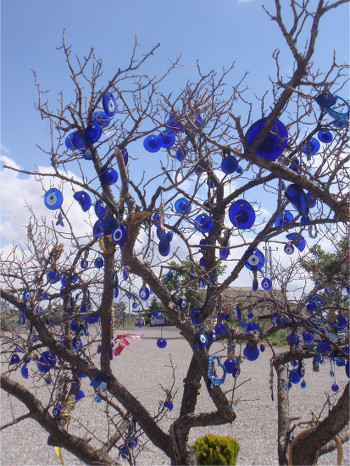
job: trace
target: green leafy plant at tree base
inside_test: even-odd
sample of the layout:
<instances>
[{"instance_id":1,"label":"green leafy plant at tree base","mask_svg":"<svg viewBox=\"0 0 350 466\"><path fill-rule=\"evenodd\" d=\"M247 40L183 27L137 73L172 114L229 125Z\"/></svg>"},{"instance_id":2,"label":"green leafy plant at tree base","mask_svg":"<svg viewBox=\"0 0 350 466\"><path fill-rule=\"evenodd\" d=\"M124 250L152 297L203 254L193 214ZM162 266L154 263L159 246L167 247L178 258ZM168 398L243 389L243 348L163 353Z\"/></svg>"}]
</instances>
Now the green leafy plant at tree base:
<instances>
[{"instance_id":1,"label":"green leafy plant at tree base","mask_svg":"<svg viewBox=\"0 0 350 466\"><path fill-rule=\"evenodd\" d=\"M206 436L199 437L191 447L194 449L197 455L198 465L236 465L237 458L240 448L239 444L236 439L226 436L222 436L208 433Z\"/></svg>"}]
</instances>

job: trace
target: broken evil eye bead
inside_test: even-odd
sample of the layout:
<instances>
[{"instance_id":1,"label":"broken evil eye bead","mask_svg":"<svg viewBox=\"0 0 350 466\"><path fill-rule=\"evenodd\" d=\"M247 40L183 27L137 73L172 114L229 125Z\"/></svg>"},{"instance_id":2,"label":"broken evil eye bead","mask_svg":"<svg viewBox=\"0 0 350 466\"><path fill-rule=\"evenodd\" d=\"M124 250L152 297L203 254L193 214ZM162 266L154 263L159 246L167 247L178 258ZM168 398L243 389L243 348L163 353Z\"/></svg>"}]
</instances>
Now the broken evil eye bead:
<instances>
[{"instance_id":1,"label":"broken evil eye bead","mask_svg":"<svg viewBox=\"0 0 350 466\"><path fill-rule=\"evenodd\" d=\"M63 201L63 196L61 192L57 189L55 188L50 188L45 194L44 199L44 203L47 208L51 210L55 210L59 208L62 205Z\"/></svg>"},{"instance_id":2,"label":"broken evil eye bead","mask_svg":"<svg viewBox=\"0 0 350 466\"><path fill-rule=\"evenodd\" d=\"M271 280L268 278L264 278L261 283L261 287L265 290L269 290L271 288L272 284Z\"/></svg>"},{"instance_id":3,"label":"broken evil eye bead","mask_svg":"<svg viewBox=\"0 0 350 466\"><path fill-rule=\"evenodd\" d=\"M104 94L102 101L103 107L106 114L111 117L115 115L117 108L115 99L112 93L108 92Z\"/></svg>"},{"instance_id":4,"label":"broken evil eye bead","mask_svg":"<svg viewBox=\"0 0 350 466\"><path fill-rule=\"evenodd\" d=\"M91 206L91 199L89 195L89 194L84 191L78 191L80 192L76 192L73 196L75 200L77 200L81 207L84 212L86 212Z\"/></svg>"},{"instance_id":5,"label":"broken evil eye bead","mask_svg":"<svg viewBox=\"0 0 350 466\"><path fill-rule=\"evenodd\" d=\"M150 293L148 288L146 287L139 289L139 295L140 299L145 301L146 300L149 298Z\"/></svg>"},{"instance_id":6,"label":"broken evil eye bead","mask_svg":"<svg viewBox=\"0 0 350 466\"><path fill-rule=\"evenodd\" d=\"M26 290L23 293L23 299L24 301L29 300L31 296L30 291Z\"/></svg>"}]
</instances>

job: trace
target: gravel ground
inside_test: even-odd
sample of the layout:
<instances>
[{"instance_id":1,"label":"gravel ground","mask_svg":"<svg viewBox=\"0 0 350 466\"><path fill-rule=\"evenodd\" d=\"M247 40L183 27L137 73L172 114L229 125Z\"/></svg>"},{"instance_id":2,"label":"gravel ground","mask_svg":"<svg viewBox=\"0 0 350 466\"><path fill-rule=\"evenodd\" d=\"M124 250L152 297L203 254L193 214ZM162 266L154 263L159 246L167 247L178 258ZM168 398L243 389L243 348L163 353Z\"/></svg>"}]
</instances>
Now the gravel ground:
<instances>
[{"instance_id":1,"label":"gravel ground","mask_svg":"<svg viewBox=\"0 0 350 466\"><path fill-rule=\"evenodd\" d=\"M142 341L132 340L122 353L112 361L114 372L151 413L158 412L159 401L165 399L161 386L168 389L172 383L172 370L170 366L170 356L176 371L175 387L179 389L174 401L174 409L160 422L162 427L167 428L176 417L180 408L183 381L191 354L190 349L174 327L163 328L163 337L167 339L167 346L164 350L157 347L156 341L160 334L160 328L136 327L132 331L145 333L145 337ZM192 429L190 437L190 442L207 432L235 437L240 444L239 465L277 465L277 404L271 400L269 384L270 364L271 351L267 350L254 362L246 361L242 366L240 381L250 380L237 390L234 398L240 401L234 407L238 419L231 425ZM1 465L60 465L54 449L46 445L47 433L34 421L26 419L18 424L10 427L1 432ZM307 362L305 380L308 386L303 390L300 385L293 386L290 392L291 403L291 414L307 421L311 416L311 412L319 413L333 382L329 375L330 368L329 364L321 366L319 374L312 373L311 363ZM79 420L87 425L97 438L102 438L106 431L106 425L102 411L103 407L94 403L92 394L84 378L86 397L77 403L71 423L72 427L79 428ZM24 414L26 410L21 403L9 398L5 392L1 391L1 425L10 422L14 417ZM170 464L169 458L149 443L137 458L137 464L146 465ZM198 408L210 412L214 407L205 389L199 398ZM345 386L347 379L344 368L336 368L336 380L341 390ZM67 451L62 449L65 465L76 465L83 464ZM336 464L336 455L334 452L321 457L318 464ZM349 441L344 447L343 465L349 464ZM222 343L215 343L211 349L212 354L222 348ZM31 385L30 379L26 381L18 374L18 380L28 387ZM226 380L225 387L229 388L230 375ZM49 392L48 388L43 387L38 390Z\"/></svg>"}]
</instances>

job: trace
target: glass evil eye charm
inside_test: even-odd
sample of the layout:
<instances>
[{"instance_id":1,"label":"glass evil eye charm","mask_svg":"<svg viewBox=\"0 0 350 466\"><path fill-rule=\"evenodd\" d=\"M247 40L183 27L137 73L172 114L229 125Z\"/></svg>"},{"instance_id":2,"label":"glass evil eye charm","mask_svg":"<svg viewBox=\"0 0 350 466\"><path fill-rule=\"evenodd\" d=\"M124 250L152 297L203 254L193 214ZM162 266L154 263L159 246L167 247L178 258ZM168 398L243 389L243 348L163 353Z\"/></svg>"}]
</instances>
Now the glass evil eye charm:
<instances>
[{"instance_id":1,"label":"glass evil eye charm","mask_svg":"<svg viewBox=\"0 0 350 466\"><path fill-rule=\"evenodd\" d=\"M180 298L178 302L178 308L179 306L180 310L182 310L186 309L187 304L187 300L184 298Z\"/></svg>"},{"instance_id":2,"label":"glass evil eye charm","mask_svg":"<svg viewBox=\"0 0 350 466\"><path fill-rule=\"evenodd\" d=\"M167 345L167 343L165 339L163 338L159 338L157 341L157 346L161 349L165 348Z\"/></svg>"},{"instance_id":3,"label":"glass evil eye charm","mask_svg":"<svg viewBox=\"0 0 350 466\"><path fill-rule=\"evenodd\" d=\"M195 220L195 226L199 229L204 233L209 233L213 225L213 221L212 220L209 216L205 214L200 214L202 215L197 216Z\"/></svg>"},{"instance_id":4,"label":"glass evil eye charm","mask_svg":"<svg viewBox=\"0 0 350 466\"><path fill-rule=\"evenodd\" d=\"M336 96L330 93L321 93L323 94L319 94L316 98L316 101L320 107L325 108L332 107L335 103L337 99Z\"/></svg>"},{"instance_id":5,"label":"glass evil eye charm","mask_svg":"<svg viewBox=\"0 0 350 466\"><path fill-rule=\"evenodd\" d=\"M144 148L149 152L154 153L159 151L161 147L161 139L156 135L150 135L146 137L143 142Z\"/></svg>"},{"instance_id":6,"label":"glass evil eye charm","mask_svg":"<svg viewBox=\"0 0 350 466\"><path fill-rule=\"evenodd\" d=\"M97 201L94 207L95 212L97 216L100 220L103 220L107 212L107 211L102 202L101 201Z\"/></svg>"},{"instance_id":7,"label":"glass evil eye charm","mask_svg":"<svg viewBox=\"0 0 350 466\"><path fill-rule=\"evenodd\" d=\"M79 134L79 133L75 132L77 133L72 133L67 136L65 140L65 144L68 149L72 149L81 150L81 151L85 150L85 146L83 140Z\"/></svg>"},{"instance_id":8,"label":"glass evil eye charm","mask_svg":"<svg viewBox=\"0 0 350 466\"><path fill-rule=\"evenodd\" d=\"M46 192L44 196L44 203L47 208L51 210L55 210L59 208L62 205L63 201L63 196L61 192L57 189L56 188L52 188Z\"/></svg>"},{"instance_id":9,"label":"glass evil eye charm","mask_svg":"<svg viewBox=\"0 0 350 466\"><path fill-rule=\"evenodd\" d=\"M112 233L111 234L111 238L114 243L120 245L122 244L126 236L126 228L123 226L125 225L119 225L117 228L113 229Z\"/></svg>"},{"instance_id":10,"label":"glass evil eye charm","mask_svg":"<svg viewBox=\"0 0 350 466\"><path fill-rule=\"evenodd\" d=\"M93 121L97 123L103 128L109 125L110 121L110 117L105 113L101 111L97 111L99 112L94 112L92 116Z\"/></svg>"},{"instance_id":11,"label":"glass evil eye charm","mask_svg":"<svg viewBox=\"0 0 350 466\"><path fill-rule=\"evenodd\" d=\"M94 264L95 268L98 268L99 269L103 267L104 263L103 259L100 257L99 257L95 259Z\"/></svg>"},{"instance_id":12,"label":"glass evil eye charm","mask_svg":"<svg viewBox=\"0 0 350 466\"><path fill-rule=\"evenodd\" d=\"M318 139L323 143L329 143L333 140L333 136L331 132L329 130L325 129L321 129L318 133Z\"/></svg>"},{"instance_id":13,"label":"glass evil eye charm","mask_svg":"<svg viewBox=\"0 0 350 466\"><path fill-rule=\"evenodd\" d=\"M116 112L117 108L115 99L112 93L108 92L104 94L102 101L102 103L105 113L110 117L114 116Z\"/></svg>"},{"instance_id":14,"label":"glass evil eye charm","mask_svg":"<svg viewBox=\"0 0 350 466\"><path fill-rule=\"evenodd\" d=\"M165 257L169 254L170 250L170 245L169 241L165 238L159 242L158 248L160 255L164 256Z\"/></svg>"},{"instance_id":15,"label":"glass evil eye charm","mask_svg":"<svg viewBox=\"0 0 350 466\"><path fill-rule=\"evenodd\" d=\"M255 212L252 206L246 200L240 199L235 202L229 209L229 216L230 220L235 227L241 229L249 229L254 224L255 220Z\"/></svg>"},{"instance_id":16,"label":"glass evil eye charm","mask_svg":"<svg viewBox=\"0 0 350 466\"><path fill-rule=\"evenodd\" d=\"M286 238L290 241L291 241L296 248L301 252L305 249L306 244L305 240L300 234L296 233L291 233L286 236Z\"/></svg>"},{"instance_id":17,"label":"glass evil eye charm","mask_svg":"<svg viewBox=\"0 0 350 466\"><path fill-rule=\"evenodd\" d=\"M295 184L291 184L286 188L285 193L286 197L299 213L301 215L305 217L309 214L309 204L308 199L306 194L301 187Z\"/></svg>"},{"instance_id":18,"label":"glass evil eye charm","mask_svg":"<svg viewBox=\"0 0 350 466\"><path fill-rule=\"evenodd\" d=\"M278 120L276 120L273 125L270 131L257 149L256 151L257 155L271 161L276 160L280 156L287 145L288 139L288 133L286 127ZM267 118L263 118L254 123L248 130L246 134L246 139L248 146L252 146L259 134L266 124Z\"/></svg>"},{"instance_id":19,"label":"glass evil eye charm","mask_svg":"<svg viewBox=\"0 0 350 466\"><path fill-rule=\"evenodd\" d=\"M73 196L75 200L77 200L81 207L84 212L86 212L91 206L91 199L88 193L87 193L83 191L78 191L80 192L76 192Z\"/></svg>"},{"instance_id":20,"label":"glass evil eye charm","mask_svg":"<svg viewBox=\"0 0 350 466\"><path fill-rule=\"evenodd\" d=\"M180 215L184 215L185 213L189 214L191 211L191 206L189 200L188 200L185 198L180 198L182 199L178 199L175 203L175 208L176 212L180 214Z\"/></svg>"},{"instance_id":21,"label":"glass evil eye charm","mask_svg":"<svg viewBox=\"0 0 350 466\"><path fill-rule=\"evenodd\" d=\"M30 299L31 295L31 294L29 290L25 290L23 293L23 300L26 301Z\"/></svg>"},{"instance_id":22,"label":"glass evil eye charm","mask_svg":"<svg viewBox=\"0 0 350 466\"><path fill-rule=\"evenodd\" d=\"M166 148L173 146L173 145L175 142L175 136L173 132L169 130L165 130L164 132L160 133L158 137L159 137L161 143L161 147Z\"/></svg>"},{"instance_id":23,"label":"glass evil eye charm","mask_svg":"<svg viewBox=\"0 0 350 466\"><path fill-rule=\"evenodd\" d=\"M226 174L231 174L235 172L237 167L238 163L235 157L228 155L222 161L220 169Z\"/></svg>"},{"instance_id":24,"label":"glass evil eye charm","mask_svg":"<svg viewBox=\"0 0 350 466\"><path fill-rule=\"evenodd\" d=\"M284 210L279 214L274 223L275 226L279 227L284 226L288 224L292 221L294 217L293 216L290 211Z\"/></svg>"},{"instance_id":25,"label":"glass evil eye charm","mask_svg":"<svg viewBox=\"0 0 350 466\"><path fill-rule=\"evenodd\" d=\"M255 248L252 248L247 250L243 257L243 260L244 264L249 270L254 271L260 270L264 265L265 261L264 255L259 249Z\"/></svg>"},{"instance_id":26,"label":"glass evil eye charm","mask_svg":"<svg viewBox=\"0 0 350 466\"><path fill-rule=\"evenodd\" d=\"M284 246L284 252L288 255L290 255L294 253L294 246L291 244L289 243Z\"/></svg>"},{"instance_id":27,"label":"glass evil eye charm","mask_svg":"<svg viewBox=\"0 0 350 466\"><path fill-rule=\"evenodd\" d=\"M271 289L272 283L272 281L268 278L264 278L261 283L261 285L262 289L267 290Z\"/></svg>"},{"instance_id":28,"label":"glass evil eye charm","mask_svg":"<svg viewBox=\"0 0 350 466\"><path fill-rule=\"evenodd\" d=\"M85 144L93 144L98 141L102 134L102 129L100 125L96 122L91 122L86 128L83 133L83 139Z\"/></svg>"},{"instance_id":29,"label":"glass evil eye charm","mask_svg":"<svg viewBox=\"0 0 350 466\"><path fill-rule=\"evenodd\" d=\"M139 290L139 296L141 300L145 301L149 298L150 292L148 288L146 287L144 287Z\"/></svg>"},{"instance_id":30,"label":"glass evil eye charm","mask_svg":"<svg viewBox=\"0 0 350 466\"><path fill-rule=\"evenodd\" d=\"M307 140L306 144L302 147L302 151L309 156L309 155L313 155L317 153L320 148L320 142L315 138L312 137Z\"/></svg>"},{"instance_id":31,"label":"glass evil eye charm","mask_svg":"<svg viewBox=\"0 0 350 466\"><path fill-rule=\"evenodd\" d=\"M100 175L100 179L101 183L107 185L111 185L115 183L118 179L118 173L111 167L107 167Z\"/></svg>"},{"instance_id":32,"label":"glass evil eye charm","mask_svg":"<svg viewBox=\"0 0 350 466\"><path fill-rule=\"evenodd\" d=\"M260 353L256 342L251 342L249 341L246 346L243 352L244 355L248 361L254 361L259 358L259 353Z\"/></svg>"}]
</instances>

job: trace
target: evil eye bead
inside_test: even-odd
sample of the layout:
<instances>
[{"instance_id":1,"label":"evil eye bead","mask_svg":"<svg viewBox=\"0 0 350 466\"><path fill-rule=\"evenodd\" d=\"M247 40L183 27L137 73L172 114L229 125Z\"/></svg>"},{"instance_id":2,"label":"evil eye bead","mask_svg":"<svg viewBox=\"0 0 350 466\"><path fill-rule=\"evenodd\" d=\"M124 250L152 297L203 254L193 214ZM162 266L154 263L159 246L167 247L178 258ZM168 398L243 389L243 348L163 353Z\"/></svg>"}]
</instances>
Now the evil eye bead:
<instances>
[{"instance_id":1,"label":"evil eye bead","mask_svg":"<svg viewBox=\"0 0 350 466\"><path fill-rule=\"evenodd\" d=\"M318 133L318 138L321 142L325 143L329 143L333 140L333 136L331 132L329 130L325 129L321 129Z\"/></svg>"},{"instance_id":2,"label":"evil eye bead","mask_svg":"<svg viewBox=\"0 0 350 466\"><path fill-rule=\"evenodd\" d=\"M88 150L84 151L84 152L83 156L85 160L89 161L93 159L93 155L91 151Z\"/></svg>"},{"instance_id":3,"label":"evil eye bead","mask_svg":"<svg viewBox=\"0 0 350 466\"><path fill-rule=\"evenodd\" d=\"M248 202L243 199L239 199L229 208L229 216L230 220L235 227L241 229L248 229L254 224L256 216L253 207Z\"/></svg>"},{"instance_id":4,"label":"evil eye bead","mask_svg":"<svg viewBox=\"0 0 350 466\"><path fill-rule=\"evenodd\" d=\"M166 256L169 254L170 250L170 245L169 241L165 238L159 242L158 249L160 254L165 257Z\"/></svg>"},{"instance_id":5,"label":"evil eye bead","mask_svg":"<svg viewBox=\"0 0 350 466\"><path fill-rule=\"evenodd\" d=\"M59 417L61 409L59 408L61 407L55 407L52 412L52 414L55 419Z\"/></svg>"},{"instance_id":6,"label":"evil eye bead","mask_svg":"<svg viewBox=\"0 0 350 466\"><path fill-rule=\"evenodd\" d=\"M280 156L287 145L288 139L288 133L286 127L278 120L276 120L273 125L270 131L257 149L256 151L257 155L271 161L276 160ZM254 123L248 130L246 134L246 141L249 146L253 145L260 132L264 127L267 121L267 118L264 118Z\"/></svg>"},{"instance_id":7,"label":"evil eye bead","mask_svg":"<svg viewBox=\"0 0 350 466\"><path fill-rule=\"evenodd\" d=\"M139 296L141 300L146 301L149 297L150 293L148 288L146 287L142 288L141 288L139 292Z\"/></svg>"},{"instance_id":8,"label":"evil eye bead","mask_svg":"<svg viewBox=\"0 0 350 466\"><path fill-rule=\"evenodd\" d=\"M80 265L82 269L86 269L88 266L88 262L86 260L82 260Z\"/></svg>"},{"instance_id":9,"label":"evil eye bead","mask_svg":"<svg viewBox=\"0 0 350 466\"><path fill-rule=\"evenodd\" d=\"M335 393L339 391L339 386L335 383L331 386L331 390Z\"/></svg>"},{"instance_id":10,"label":"evil eye bead","mask_svg":"<svg viewBox=\"0 0 350 466\"><path fill-rule=\"evenodd\" d=\"M186 308L187 304L187 300L184 298L180 298L178 304L178 305L181 310L184 310Z\"/></svg>"},{"instance_id":11,"label":"evil eye bead","mask_svg":"<svg viewBox=\"0 0 350 466\"><path fill-rule=\"evenodd\" d=\"M286 244L284 247L284 252L288 255L290 255L294 253L294 246L290 244Z\"/></svg>"},{"instance_id":12,"label":"evil eye bead","mask_svg":"<svg viewBox=\"0 0 350 466\"><path fill-rule=\"evenodd\" d=\"M163 338L159 338L157 341L157 346L162 349L166 347L167 345L167 343L165 339Z\"/></svg>"},{"instance_id":13,"label":"evil eye bead","mask_svg":"<svg viewBox=\"0 0 350 466\"><path fill-rule=\"evenodd\" d=\"M61 192L57 189L56 188L52 188L46 192L44 198L44 203L47 208L51 210L55 210L59 208L62 205L63 201L63 196Z\"/></svg>"},{"instance_id":14,"label":"evil eye bead","mask_svg":"<svg viewBox=\"0 0 350 466\"><path fill-rule=\"evenodd\" d=\"M117 108L115 99L112 93L108 92L104 94L102 101L103 107L106 114L111 117L115 115Z\"/></svg>"},{"instance_id":15,"label":"evil eye bead","mask_svg":"<svg viewBox=\"0 0 350 466\"><path fill-rule=\"evenodd\" d=\"M96 122L91 122L86 128L83 133L83 139L85 144L93 144L99 140L102 134L102 129L100 125Z\"/></svg>"},{"instance_id":16,"label":"evil eye bead","mask_svg":"<svg viewBox=\"0 0 350 466\"><path fill-rule=\"evenodd\" d=\"M78 191L80 192L76 192L73 196L75 200L77 200L81 207L84 212L86 212L90 208L92 203L89 194L83 191Z\"/></svg>"},{"instance_id":17,"label":"evil eye bead","mask_svg":"<svg viewBox=\"0 0 350 466\"><path fill-rule=\"evenodd\" d=\"M30 299L31 295L30 291L26 290L23 293L23 300L26 301Z\"/></svg>"},{"instance_id":18,"label":"evil eye bead","mask_svg":"<svg viewBox=\"0 0 350 466\"><path fill-rule=\"evenodd\" d=\"M161 147L166 148L173 146L173 145L175 142L175 137L172 131L168 130L166 130L160 134L159 134L158 138L159 137L161 143Z\"/></svg>"},{"instance_id":19,"label":"evil eye bead","mask_svg":"<svg viewBox=\"0 0 350 466\"><path fill-rule=\"evenodd\" d=\"M306 154L309 155L313 155L317 153L320 148L320 143L316 138L310 137L312 138L309 138L305 145L302 147L302 151Z\"/></svg>"},{"instance_id":20,"label":"evil eye bead","mask_svg":"<svg viewBox=\"0 0 350 466\"><path fill-rule=\"evenodd\" d=\"M94 122L96 122L103 128L109 125L110 121L110 120L109 116L105 113L101 111L97 111L99 112L94 112L92 117Z\"/></svg>"},{"instance_id":21,"label":"evil eye bead","mask_svg":"<svg viewBox=\"0 0 350 466\"><path fill-rule=\"evenodd\" d=\"M175 203L175 209L180 215L184 215L185 213L189 214L191 211L191 206L189 201L185 198L180 198L182 199L178 199Z\"/></svg>"},{"instance_id":22,"label":"evil eye bead","mask_svg":"<svg viewBox=\"0 0 350 466\"><path fill-rule=\"evenodd\" d=\"M99 269L103 267L104 263L103 259L100 257L99 257L95 259L94 264L95 268L98 268Z\"/></svg>"},{"instance_id":23,"label":"evil eye bead","mask_svg":"<svg viewBox=\"0 0 350 466\"><path fill-rule=\"evenodd\" d=\"M263 266L265 262L265 260L264 256L262 252L256 248L252 249L250 249L245 253L243 257L244 265L250 270L255 271L260 270Z\"/></svg>"},{"instance_id":24,"label":"evil eye bead","mask_svg":"<svg viewBox=\"0 0 350 466\"><path fill-rule=\"evenodd\" d=\"M111 238L114 243L119 245L122 244L126 236L126 230L123 224L112 230L111 237Z\"/></svg>"},{"instance_id":25,"label":"evil eye bead","mask_svg":"<svg viewBox=\"0 0 350 466\"><path fill-rule=\"evenodd\" d=\"M94 400L96 404L97 402L97 404L101 403L102 399L103 398L99 395L97 395Z\"/></svg>"},{"instance_id":26,"label":"evil eye bead","mask_svg":"<svg viewBox=\"0 0 350 466\"><path fill-rule=\"evenodd\" d=\"M231 174L235 172L237 168L238 163L234 156L229 155L222 160L221 167L220 167L222 171L226 174Z\"/></svg>"},{"instance_id":27,"label":"evil eye bead","mask_svg":"<svg viewBox=\"0 0 350 466\"><path fill-rule=\"evenodd\" d=\"M105 216L107 211L106 210L106 209L101 201L97 201L94 208L96 214L99 219L102 220Z\"/></svg>"},{"instance_id":28,"label":"evil eye bead","mask_svg":"<svg viewBox=\"0 0 350 466\"><path fill-rule=\"evenodd\" d=\"M269 290L271 288L272 284L271 280L268 278L264 278L261 283L261 287L265 290Z\"/></svg>"},{"instance_id":29,"label":"evil eye bead","mask_svg":"<svg viewBox=\"0 0 350 466\"><path fill-rule=\"evenodd\" d=\"M121 153L122 153L125 166L127 166L128 162L128 152L126 148L122 148L124 149L121 149Z\"/></svg>"},{"instance_id":30,"label":"evil eye bead","mask_svg":"<svg viewBox=\"0 0 350 466\"><path fill-rule=\"evenodd\" d=\"M154 153L159 151L161 147L161 139L156 135L150 135L146 137L143 142L144 148L149 152Z\"/></svg>"},{"instance_id":31,"label":"evil eye bead","mask_svg":"<svg viewBox=\"0 0 350 466\"><path fill-rule=\"evenodd\" d=\"M323 94L319 94L316 98L316 102L320 105L318 106L325 108L332 107L335 103L337 99L336 96L330 93L321 93Z\"/></svg>"},{"instance_id":32,"label":"evil eye bead","mask_svg":"<svg viewBox=\"0 0 350 466\"><path fill-rule=\"evenodd\" d=\"M183 148L179 149L176 153L176 159L181 162L185 159L186 155L186 150Z\"/></svg>"},{"instance_id":33,"label":"evil eye bead","mask_svg":"<svg viewBox=\"0 0 350 466\"><path fill-rule=\"evenodd\" d=\"M107 185L111 185L115 183L118 179L118 174L113 168L109 167L108 166L100 175L100 179L101 183Z\"/></svg>"}]
</instances>

